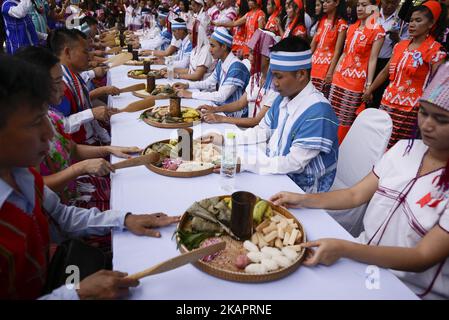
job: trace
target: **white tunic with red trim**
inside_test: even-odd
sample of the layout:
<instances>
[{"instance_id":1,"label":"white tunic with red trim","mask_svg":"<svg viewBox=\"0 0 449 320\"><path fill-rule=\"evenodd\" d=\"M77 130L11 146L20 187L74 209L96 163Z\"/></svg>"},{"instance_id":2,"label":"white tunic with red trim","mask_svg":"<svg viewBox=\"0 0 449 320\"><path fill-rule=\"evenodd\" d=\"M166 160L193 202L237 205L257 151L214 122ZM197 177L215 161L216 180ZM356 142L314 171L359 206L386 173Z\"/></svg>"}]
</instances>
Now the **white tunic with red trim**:
<instances>
[{"instance_id":1,"label":"white tunic with red trim","mask_svg":"<svg viewBox=\"0 0 449 320\"><path fill-rule=\"evenodd\" d=\"M449 193L443 194L435 187L442 172L442 168L418 177L423 158L428 148L421 140L415 140L410 152L406 154L408 140L401 140L387 152L373 169L374 174L379 177L379 184L378 189L369 204L364 219L365 230L359 237L360 242L373 245L405 247L415 247L432 228L438 225L445 231L449 232L449 212L448 203ZM449 259L446 260L420 273L397 271L392 271L419 296L425 299L449 298Z\"/></svg>"}]
</instances>

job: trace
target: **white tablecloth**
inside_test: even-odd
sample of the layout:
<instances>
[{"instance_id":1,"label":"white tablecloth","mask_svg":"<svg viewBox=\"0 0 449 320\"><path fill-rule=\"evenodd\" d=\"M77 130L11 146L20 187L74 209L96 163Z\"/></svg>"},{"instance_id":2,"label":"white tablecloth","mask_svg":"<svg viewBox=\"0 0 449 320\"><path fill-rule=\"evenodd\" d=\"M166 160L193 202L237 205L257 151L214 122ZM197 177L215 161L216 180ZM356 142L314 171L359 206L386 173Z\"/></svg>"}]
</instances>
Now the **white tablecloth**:
<instances>
[{"instance_id":1,"label":"white tablecloth","mask_svg":"<svg viewBox=\"0 0 449 320\"><path fill-rule=\"evenodd\" d=\"M142 279L139 287L133 290L132 299L319 299L416 299L415 295L389 271L381 269L379 275L379 289L369 289L366 282L369 270L366 265L346 259L342 259L331 267L321 266L313 268L301 267L291 275L277 281L259 284L246 284L227 281L213 277L189 265L161 274ZM195 201L208 197L225 194L220 188L219 175L213 174L207 176L187 179L164 177L151 172L144 167L121 169L112 175L111 208L139 213L163 212L172 215L180 215ZM113 232L114 269L131 273L137 272L179 254L172 236L176 226L172 226L161 229L162 239L135 236L128 232ZM112 138L112 145L145 147L152 142L176 136L176 131L151 127L138 119L141 112L114 115L111 120ZM323 210L300 209L291 211L303 223L308 239L312 240L324 237L333 237L351 240L354 239ZM260 176L250 173L241 173L236 176L236 189L249 191L263 198L268 198L275 193L282 190L300 192L299 188L286 176ZM111 79L113 86L122 87L142 81L127 78L126 71L137 67L120 66L111 70ZM129 93L110 98L110 106L121 108L138 99ZM211 129L223 131L234 127L230 125L213 125L203 124L194 127L195 137ZM182 105L195 106L204 102L184 99ZM156 105L166 104L168 100L159 100Z\"/></svg>"}]
</instances>

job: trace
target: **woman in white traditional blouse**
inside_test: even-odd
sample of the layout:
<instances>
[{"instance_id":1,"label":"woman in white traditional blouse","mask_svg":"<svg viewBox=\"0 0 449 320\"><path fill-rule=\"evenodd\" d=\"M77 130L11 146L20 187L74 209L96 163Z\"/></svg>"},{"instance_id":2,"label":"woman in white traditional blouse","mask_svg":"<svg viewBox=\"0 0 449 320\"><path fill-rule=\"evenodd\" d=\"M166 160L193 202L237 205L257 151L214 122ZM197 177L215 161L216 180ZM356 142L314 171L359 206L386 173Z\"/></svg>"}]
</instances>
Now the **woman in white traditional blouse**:
<instances>
[{"instance_id":1,"label":"woman in white traditional blouse","mask_svg":"<svg viewBox=\"0 0 449 320\"><path fill-rule=\"evenodd\" d=\"M321 239L301 245L311 249L304 263L310 266L321 264L329 265L344 257L390 269L422 299L449 299L449 122L449 62L439 68L439 70L421 99L418 117L418 124L423 140L401 140L387 152L374 167L372 172L352 188L319 194L298 194L286 192L278 193L271 198L276 204L291 207L301 207L335 209L347 209L356 207L369 201L364 220L365 231L359 235L359 243L336 239Z\"/></svg>"},{"instance_id":2,"label":"woman in white traditional blouse","mask_svg":"<svg viewBox=\"0 0 449 320\"><path fill-rule=\"evenodd\" d=\"M189 68L174 68L174 77L177 79L183 79L193 81L198 81L206 79L214 70L215 64L212 56L210 52L210 48L209 41L206 34L206 31L201 23L196 19L193 24L189 25L188 30L191 43L193 48L190 55ZM165 78L167 74L166 69L162 69L162 74Z\"/></svg>"}]
</instances>

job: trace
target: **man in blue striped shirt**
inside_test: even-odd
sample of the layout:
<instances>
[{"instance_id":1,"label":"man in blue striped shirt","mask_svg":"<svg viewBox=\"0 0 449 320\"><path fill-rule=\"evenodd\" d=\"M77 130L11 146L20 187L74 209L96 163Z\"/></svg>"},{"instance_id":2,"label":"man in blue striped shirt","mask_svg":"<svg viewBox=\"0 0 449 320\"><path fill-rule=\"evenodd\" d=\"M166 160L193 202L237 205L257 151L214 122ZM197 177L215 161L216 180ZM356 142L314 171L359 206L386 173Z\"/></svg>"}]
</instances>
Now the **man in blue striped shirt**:
<instances>
[{"instance_id":1,"label":"man in blue striped shirt","mask_svg":"<svg viewBox=\"0 0 449 320\"><path fill-rule=\"evenodd\" d=\"M232 37L225 28L220 27L215 30L210 39L211 54L214 58L219 60L214 72L205 80L197 82L190 82L186 84L180 83L176 83L174 86L177 91L179 97L207 100L213 101L216 105L222 105L231 103L240 99L244 92L249 81L250 75L248 68L231 52L232 42ZM234 117L248 117L248 108L230 113L226 113L227 116ZM185 89L189 88L194 89L206 90L217 89L212 92L192 92Z\"/></svg>"}]
</instances>

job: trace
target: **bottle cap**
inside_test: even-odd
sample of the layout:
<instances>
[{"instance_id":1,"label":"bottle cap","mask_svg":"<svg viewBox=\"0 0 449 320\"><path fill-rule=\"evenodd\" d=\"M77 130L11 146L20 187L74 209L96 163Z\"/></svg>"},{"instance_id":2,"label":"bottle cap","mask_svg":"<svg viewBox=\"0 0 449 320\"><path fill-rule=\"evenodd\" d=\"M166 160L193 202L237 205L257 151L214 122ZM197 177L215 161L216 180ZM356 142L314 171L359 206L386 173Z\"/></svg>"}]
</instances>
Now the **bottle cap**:
<instances>
[{"instance_id":1,"label":"bottle cap","mask_svg":"<svg viewBox=\"0 0 449 320\"><path fill-rule=\"evenodd\" d=\"M236 135L234 132L228 132L226 136L228 139L235 139Z\"/></svg>"}]
</instances>

